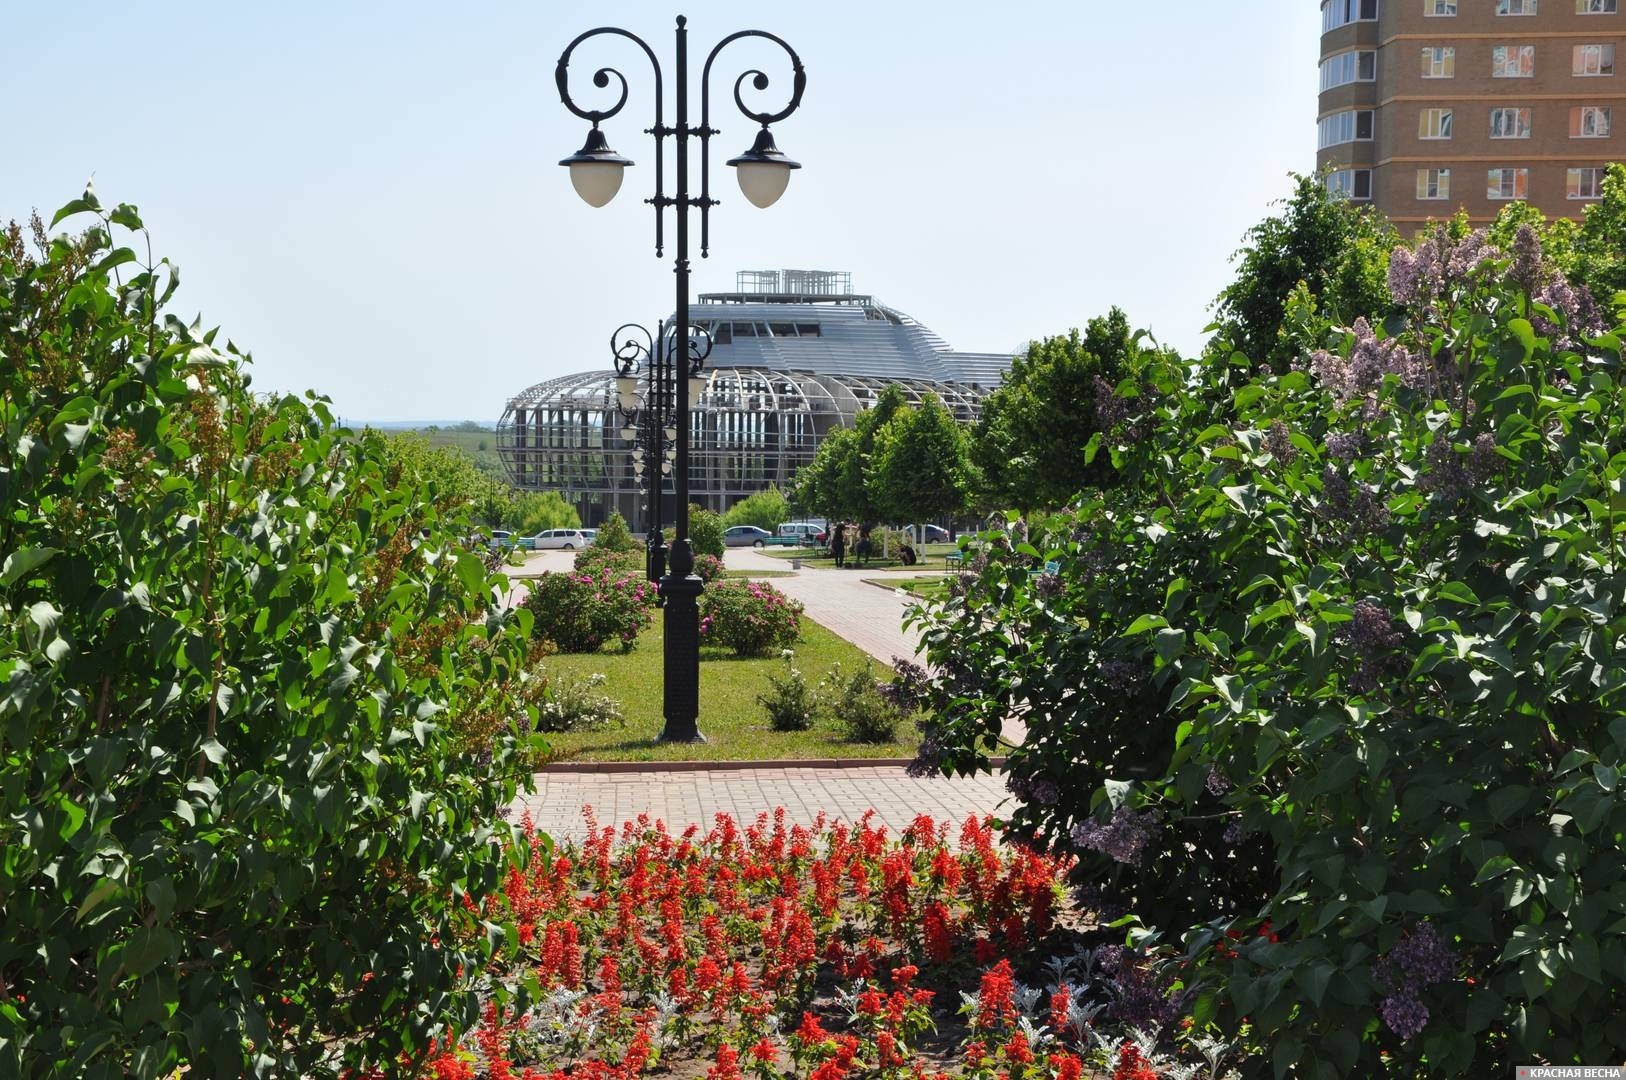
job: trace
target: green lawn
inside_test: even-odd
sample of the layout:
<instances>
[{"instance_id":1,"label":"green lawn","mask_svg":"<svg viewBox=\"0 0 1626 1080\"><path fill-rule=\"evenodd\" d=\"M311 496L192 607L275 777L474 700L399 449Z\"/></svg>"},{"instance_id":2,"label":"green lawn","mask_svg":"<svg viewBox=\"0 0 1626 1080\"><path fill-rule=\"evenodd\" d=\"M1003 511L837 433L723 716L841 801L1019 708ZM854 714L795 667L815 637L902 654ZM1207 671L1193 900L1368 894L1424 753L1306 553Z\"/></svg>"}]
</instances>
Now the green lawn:
<instances>
[{"instance_id":1,"label":"green lawn","mask_svg":"<svg viewBox=\"0 0 1626 1080\"><path fill-rule=\"evenodd\" d=\"M544 735L555 759L594 761L751 760L812 758L913 757L920 735L909 722L899 723L898 742L883 744L848 743L833 726L786 733L772 731L757 697L768 692L768 675L783 676L787 668L783 659L742 660L723 650L702 650L699 728L709 741L698 745L660 744L656 740L662 726L662 613L657 611L655 622L630 654L610 653L551 656L544 661L544 670L564 672L583 679L597 672L607 676L600 690L622 703L626 726ZM804 616L801 641L796 647L796 663L811 687L837 662L846 673L871 663L878 679L888 674L888 667Z\"/></svg>"},{"instance_id":2,"label":"green lawn","mask_svg":"<svg viewBox=\"0 0 1626 1080\"><path fill-rule=\"evenodd\" d=\"M755 580L791 576L795 572L791 570L748 570L730 569L723 572L724 578L739 578Z\"/></svg>"}]
</instances>

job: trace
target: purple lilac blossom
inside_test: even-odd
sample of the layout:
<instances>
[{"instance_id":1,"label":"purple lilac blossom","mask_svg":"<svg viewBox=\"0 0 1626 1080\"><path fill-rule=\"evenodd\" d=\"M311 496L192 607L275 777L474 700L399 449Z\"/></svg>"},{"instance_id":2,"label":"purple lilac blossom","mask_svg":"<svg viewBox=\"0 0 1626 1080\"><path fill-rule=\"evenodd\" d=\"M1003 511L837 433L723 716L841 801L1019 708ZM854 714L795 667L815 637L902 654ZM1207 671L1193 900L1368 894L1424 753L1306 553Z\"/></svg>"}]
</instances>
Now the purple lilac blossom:
<instances>
[{"instance_id":1,"label":"purple lilac blossom","mask_svg":"<svg viewBox=\"0 0 1626 1080\"><path fill-rule=\"evenodd\" d=\"M1429 1011L1420 1001L1421 992L1430 986L1450 980L1456 974L1457 956L1445 943L1432 923L1425 922L1400 939L1371 969L1375 985L1390 993L1379 1006L1386 1024L1404 1040L1413 1038L1423 1030L1429 1020Z\"/></svg>"},{"instance_id":2,"label":"purple lilac blossom","mask_svg":"<svg viewBox=\"0 0 1626 1080\"><path fill-rule=\"evenodd\" d=\"M1138 814L1126 806L1119 806L1113 812L1108 822L1104 824L1092 818L1076 823L1071 830L1071 839L1076 846L1096 851L1124 864L1138 863L1150 838L1150 815Z\"/></svg>"},{"instance_id":3,"label":"purple lilac blossom","mask_svg":"<svg viewBox=\"0 0 1626 1080\"><path fill-rule=\"evenodd\" d=\"M1290 464L1297 456L1298 452L1292 444L1290 431L1284 422L1278 419L1272 422L1267 431L1265 439L1266 449L1278 463L1285 465Z\"/></svg>"}]
</instances>

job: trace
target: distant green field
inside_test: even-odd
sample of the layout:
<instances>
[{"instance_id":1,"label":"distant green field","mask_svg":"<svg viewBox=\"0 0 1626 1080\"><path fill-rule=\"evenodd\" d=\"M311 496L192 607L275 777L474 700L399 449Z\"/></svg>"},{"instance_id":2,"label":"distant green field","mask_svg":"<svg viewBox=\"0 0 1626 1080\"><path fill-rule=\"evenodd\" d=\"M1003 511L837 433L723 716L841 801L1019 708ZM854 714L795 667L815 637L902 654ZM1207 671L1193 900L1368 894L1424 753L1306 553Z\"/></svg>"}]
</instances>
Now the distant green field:
<instances>
[{"instance_id":1,"label":"distant green field","mask_svg":"<svg viewBox=\"0 0 1626 1080\"><path fill-rule=\"evenodd\" d=\"M429 441L432 446L457 448L468 454L483 470L501 472L500 460L496 451L497 441L495 428L482 428L475 430L460 428L441 427L412 429Z\"/></svg>"}]
</instances>

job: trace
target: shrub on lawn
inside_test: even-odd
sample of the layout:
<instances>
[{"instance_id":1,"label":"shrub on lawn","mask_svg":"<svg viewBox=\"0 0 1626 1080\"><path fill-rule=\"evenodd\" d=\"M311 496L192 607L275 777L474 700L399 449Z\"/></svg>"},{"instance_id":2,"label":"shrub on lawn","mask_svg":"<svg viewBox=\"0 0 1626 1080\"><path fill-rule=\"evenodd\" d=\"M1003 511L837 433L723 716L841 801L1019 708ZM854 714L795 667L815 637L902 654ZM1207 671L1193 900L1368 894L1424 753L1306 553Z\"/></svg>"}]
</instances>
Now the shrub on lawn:
<instances>
[{"instance_id":1,"label":"shrub on lawn","mask_svg":"<svg viewBox=\"0 0 1626 1080\"><path fill-rule=\"evenodd\" d=\"M785 732L809 730L815 722L817 711L817 700L801 671L795 666L794 651L787 649L782 654L787 664L787 672L784 678L768 675L770 690L766 695L758 695L757 702L765 707L772 730Z\"/></svg>"},{"instance_id":2,"label":"shrub on lawn","mask_svg":"<svg viewBox=\"0 0 1626 1080\"><path fill-rule=\"evenodd\" d=\"M704 554L696 556L695 561L694 572L705 583L713 582L722 576L724 567L721 559L715 555Z\"/></svg>"},{"instance_id":3,"label":"shrub on lawn","mask_svg":"<svg viewBox=\"0 0 1626 1080\"><path fill-rule=\"evenodd\" d=\"M834 665L821 682L819 692L821 709L831 717L849 741L874 744L889 743L895 740L897 726L905 717L886 685L875 680L873 668L867 663L862 668L846 675L838 664Z\"/></svg>"},{"instance_id":4,"label":"shrub on lawn","mask_svg":"<svg viewBox=\"0 0 1626 1080\"><path fill-rule=\"evenodd\" d=\"M530 582L530 591L524 606L534 615L533 634L554 643L562 653L594 652L614 641L624 653L632 650L639 634L650 625L655 588L639 575L620 574L608 567L596 574L574 573L547 573Z\"/></svg>"},{"instance_id":5,"label":"shrub on lawn","mask_svg":"<svg viewBox=\"0 0 1626 1080\"><path fill-rule=\"evenodd\" d=\"M803 605L790 599L767 583L724 579L705 589L700 598L700 630L702 644L731 648L739 656L762 657L794 644L800 636L799 618Z\"/></svg>"},{"instance_id":6,"label":"shrub on lawn","mask_svg":"<svg viewBox=\"0 0 1626 1080\"><path fill-rule=\"evenodd\" d=\"M538 710L537 730L544 732L561 732L577 730L594 730L611 724L622 725L625 721L619 702L598 690L605 682L605 675L595 673L582 680L564 673L550 675L546 696Z\"/></svg>"},{"instance_id":7,"label":"shrub on lawn","mask_svg":"<svg viewBox=\"0 0 1626 1080\"><path fill-rule=\"evenodd\" d=\"M373 431L356 435L335 425L325 399L250 393L247 360L213 332L163 313L178 278L150 257L134 207L103 208L90 190L56 216L94 214L89 232L49 238L44 222L0 233L0 763L0 1076L360 1076L373 1067L414 1072L441 1031L475 1023L480 1003L472 988L501 939L463 899L491 893L529 858L498 817L517 792L516 725L528 709L526 621L489 608L498 581L453 539L473 526L441 512L433 486Z\"/></svg>"},{"instance_id":8,"label":"shrub on lawn","mask_svg":"<svg viewBox=\"0 0 1626 1080\"><path fill-rule=\"evenodd\" d=\"M1476 234L1437 232L1392 256L1388 283L1403 314L1387 326L1317 327L1307 300L1289 313L1326 344L1283 374L1257 373L1216 413L1204 369L1160 359L1096 401L1107 431L1090 450L1110 453L1120 483L1014 549L990 548L988 563L944 608L920 612L935 676L935 710L923 756L952 772L979 767L1009 715L1025 719L1029 737L1009 753L1015 829L1042 842L1078 848L1092 889L1167 933L1187 932L1196 1021L1235 1032L1245 1016L1278 1075L1373 1076L1392 1069L1462 1077L1518 1061L1604 1061L1626 1044L1626 828L1626 634L1622 344L1626 326L1604 335L1592 298L1564 283L1527 227L1505 254ZM1060 561L1061 575L1029 575L1036 557Z\"/></svg>"},{"instance_id":9,"label":"shrub on lawn","mask_svg":"<svg viewBox=\"0 0 1626 1080\"><path fill-rule=\"evenodd\" d=\"M574 568L578 574L599 577L607 572L614 577L643 577L647 572L645 550L641 547L629 550L620 548L602 548L596 543L575 553L573 561Z\"/></svg>"}]
</instances>

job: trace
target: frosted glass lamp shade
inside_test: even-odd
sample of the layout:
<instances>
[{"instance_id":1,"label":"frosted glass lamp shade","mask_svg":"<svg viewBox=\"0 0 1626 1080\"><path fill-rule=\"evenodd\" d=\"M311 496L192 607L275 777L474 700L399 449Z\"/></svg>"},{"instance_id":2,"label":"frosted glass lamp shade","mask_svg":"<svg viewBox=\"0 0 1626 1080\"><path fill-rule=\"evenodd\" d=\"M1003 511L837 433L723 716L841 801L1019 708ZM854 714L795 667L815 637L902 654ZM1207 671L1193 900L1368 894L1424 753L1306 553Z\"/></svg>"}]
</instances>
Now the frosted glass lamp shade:
<instances>
[{"instance_id":1,"label":"frosted glass lamp shade","mask_svg":"<svg viewBox=\"0 0 1626 1080\"><path fill-rule=\"evenodd\" d=\"M629 376L617 376L616 382L618 406L623 413L632 413L637 409L636 378Z\"/></svg>"},{"instance_id":2,"label":"frosted glass lamp shade","mask_svg":"<svg viewBox=\"0 0 1626 1080\"><path fill-rule=\"evenodd\" d=\"M778 200L788 185L790 171L801 167L799 163L785 156L775 145L770 129L764 127L758 134L752 148L727 163L736 168L739 185L746 199L759 208L767 208Z\"/></svg>"},{"instance_id":3,"label":"frosted glass lamp shade","mask_svg":"<svg viewBox=\"0 0 1626 1080\"><path fill-rule=\"evenodd\" d=\"M595 126L590 131L584 146L576 154L560 161L560 165L568 167L572 184L580 197L592 207L601 207L611 201L620 188L625 169L634 163L610 149L602 132Z\"/></svg>"}]
</instances>

